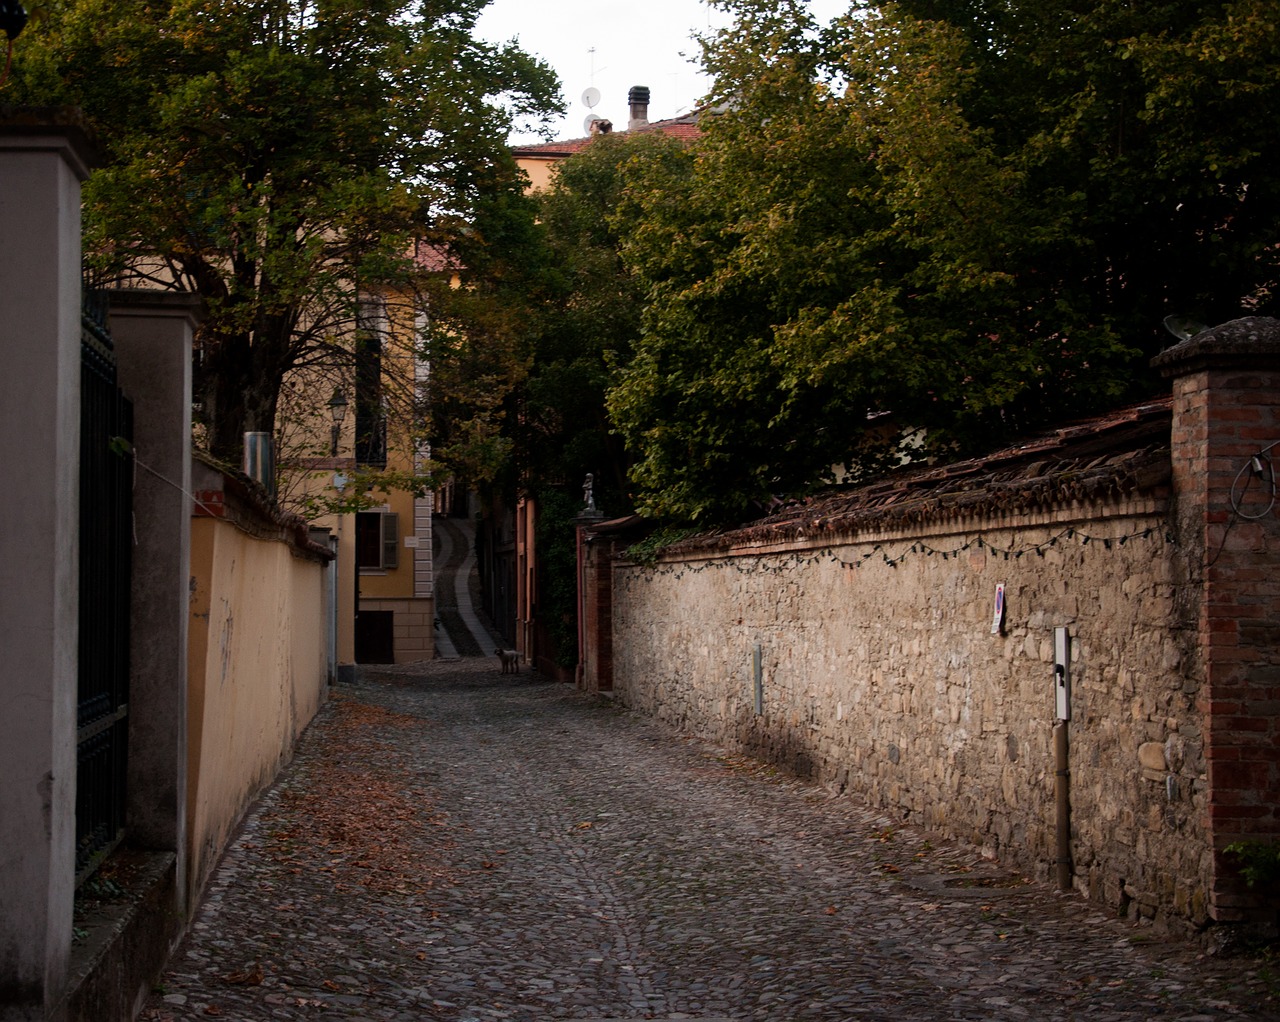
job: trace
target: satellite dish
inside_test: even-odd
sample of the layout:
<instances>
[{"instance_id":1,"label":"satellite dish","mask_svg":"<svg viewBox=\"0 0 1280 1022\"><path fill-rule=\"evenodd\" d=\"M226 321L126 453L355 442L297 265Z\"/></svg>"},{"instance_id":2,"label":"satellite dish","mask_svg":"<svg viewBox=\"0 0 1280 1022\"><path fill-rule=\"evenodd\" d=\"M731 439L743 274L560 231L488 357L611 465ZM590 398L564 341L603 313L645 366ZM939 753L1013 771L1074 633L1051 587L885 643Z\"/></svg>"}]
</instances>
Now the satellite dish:
<instances>
[{"instance_id":1,"label":"satellite dish","mask_svg":"<svg viewBox=\"0 0 1280 1022\"><path fill-rule=\"evenodd\" d=\"M1163 323L1166 329L1180 340L1188 340L1203 330L1207 329L1206 325L1188 317L1175 314L1164 318Z\"/></svg>"},{"instance_id":2,"label":"satellite dish","mask_svg":"<svg viewBox=\"0 0 1280 1022\"><path fill-rule=\"evenodd\" d=\"M599 90L593 86L586 89L583 93L581 99L582 103L589 109L593 109L601 101L601 94Z\"/></svg>"},{"instance_id":3,"label":"satellite dish","mask_svg":"<svg viewBox=\"0 0 1280 1022\"><path fill-rule=\"evenodd\" d=\"M584 119L583 126L584 134L588 135L592 134L592 127L594 124L603 120L599 115L590 114Z\"/></svg>"}]
</instances>

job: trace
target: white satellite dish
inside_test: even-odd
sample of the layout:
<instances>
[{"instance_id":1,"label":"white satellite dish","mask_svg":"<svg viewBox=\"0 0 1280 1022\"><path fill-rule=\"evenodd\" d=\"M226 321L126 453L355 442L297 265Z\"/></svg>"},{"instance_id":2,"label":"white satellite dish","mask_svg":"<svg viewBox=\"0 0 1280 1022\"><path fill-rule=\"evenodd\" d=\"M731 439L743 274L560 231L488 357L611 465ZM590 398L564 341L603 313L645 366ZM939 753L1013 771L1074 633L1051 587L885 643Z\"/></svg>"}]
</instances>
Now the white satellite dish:
<instances>
[{"instance_id":1,"label":"white satellite dish","mask_svg":"<svg viewBox=\"0 0 1280 1022\"><path fill-rule=\"evenodd\" d=\"M582 103L589 109L593 109L601 101L601 92L593 86L587 88L583 93L581 99Z\"/></svg>"},{"instance_id":2,"label":"white satellite dish","mask_svg":"<svg viewBox=\"0 0 1280 1022\"><path fill-rule=\"evenodd\" d=\"M592 134L592 128L594 124L605 119L595 114L590 114L584 119L583 126L583 130L586 135Z\"/></svg>"}]
</instances>

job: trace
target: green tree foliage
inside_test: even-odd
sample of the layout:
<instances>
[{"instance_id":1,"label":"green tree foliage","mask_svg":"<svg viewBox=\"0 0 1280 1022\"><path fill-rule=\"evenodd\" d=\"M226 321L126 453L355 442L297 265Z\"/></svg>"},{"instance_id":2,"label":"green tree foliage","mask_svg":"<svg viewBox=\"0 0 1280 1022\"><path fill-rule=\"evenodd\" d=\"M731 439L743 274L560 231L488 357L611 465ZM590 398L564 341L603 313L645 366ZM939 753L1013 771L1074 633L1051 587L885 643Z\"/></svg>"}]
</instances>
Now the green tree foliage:
<instances>
[{"instance_id":1,"label":"green tree foliage","mask_svg":"<svg viewBox=\"0 0 1280 1022\"><path fill-rule=\"evenodd\" d=\"M413 286L412 240L451 238L485 195L519 187L504 144L513 117L536 119L556 108L554 75L513 45L493 47L472 36L482 0L66 0L27 33L15 60L16 100L81 105L96 128L107 160L85 188L85 220L94 259L103 275L198 291L206 300L207 316L200 331L199 381L214 453L234 458L243 430L272 430L282 378L291 370L349 357L350 344L335 343L352 331L360 293Z\"/></svg>"},{"instance_id":2,"label":"green tree foliage","mask_svg":"<svg viewBox=\"0 0 1280 1022\"><path fill-rule=\"evenodd\" d=\"M640 507L647 513L712 524L830 479L833 464L874 469L905 439L931 453L972 449L1047 419L1090 411L1142 386L1144 357L1170 342L1159 321L1175 311L1209 322L1274 310L1280 161L1278 17L1267 3L1068 4L909 0L877 10L860 5L826 29L810 22L798 3L726 0L738 23L706 47L723 112L704 119L705 135L694 151L632 179L615 219L625 260L648 292L643 333L608 397L612 418L634 452Z\"/></svg>"},{"instance_id":3,"label":"green tree foliage","mask_svg":"<svg viewBox=\"0 0 1280 1022\"><path fill-rule=\"evenodd\" d=\"M440 287L432 302L431 358L434 389L445 397L433 401L436 435L445 441L439 454L475 479L492 477L506 458L506 485L520 487L539 495L558 488L579 503L584 474L594 473L598 505L618 514L629 510L626 452L607 417L604 399L614 365L629 362L645 302L640 283L622 262L613 216L629 173L648 173L679 150L679 145L657 134L601 136L582 152L560 163L550 189L525 196L502 195L479 205L470 229L451 248L457 286Z\"/></svg>"},{"instance_id":4,"label":"green tree foliage","mask_svg":"<svg viewBox=\"0 0 1280 1022\"><path fill-rule=\"evenodd\" d=\"M580 489L585 472L594 473L596 502L602 509L619 514L630 511L627 453L608 418L604 400L614 366L628 363L639 334L645 297L641 281L629 271L620 256L620 234L615 216L628 175L652 172L679 152L679 144L658 133L604 136L560 165L550 190L538 196L540 221L546 231L549 265L546 304L536 330L533 368L522 401L521 461L538 480L563 481L581 506Z\"/></svg>"}]
</instances>

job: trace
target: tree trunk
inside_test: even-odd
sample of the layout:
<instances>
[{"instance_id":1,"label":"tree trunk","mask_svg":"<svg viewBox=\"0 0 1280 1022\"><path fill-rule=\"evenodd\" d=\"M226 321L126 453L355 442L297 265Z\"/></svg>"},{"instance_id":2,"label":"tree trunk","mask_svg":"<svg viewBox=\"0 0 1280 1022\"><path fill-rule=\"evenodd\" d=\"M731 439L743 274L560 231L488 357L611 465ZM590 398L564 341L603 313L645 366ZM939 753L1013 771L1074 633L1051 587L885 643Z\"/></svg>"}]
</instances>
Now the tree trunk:
<instances>
[{"instance_id":1,"label":"tree trunk","mask_svg":"<svg viewBox=\"0 0 1280 1022\"><path fill-rule=\"evenodd\" d=\"M239 466L242 460L244 432L262 431L274 434L276 410L280 383L287 368L273 354L271 345L253 341L246 335L223 339L205 347L203 371L205 402L209 428L209 450L214 457L230 465Z\"/></svg>"}]
</instances>

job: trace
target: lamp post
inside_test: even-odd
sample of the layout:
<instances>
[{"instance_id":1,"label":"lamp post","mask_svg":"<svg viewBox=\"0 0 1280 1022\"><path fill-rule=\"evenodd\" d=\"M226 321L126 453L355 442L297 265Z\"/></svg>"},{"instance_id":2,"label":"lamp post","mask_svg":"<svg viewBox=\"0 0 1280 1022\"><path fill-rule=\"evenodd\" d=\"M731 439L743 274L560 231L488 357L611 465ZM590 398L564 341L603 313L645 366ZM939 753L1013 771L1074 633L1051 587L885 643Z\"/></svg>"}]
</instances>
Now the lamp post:
<instances>
[{"instance_id":1,"label":"lamp post","mask_svg":"<svg viewBox=\"0 0 1280 1022\"><path fill-rule=\"evenodd\" d=\"M328 403L333 422L331 436L331 456L337 457L341 425L344 420L348 405L348 401L343 392L340 388L335 388L334 392Z\"/></svg>"}]
</instances>

